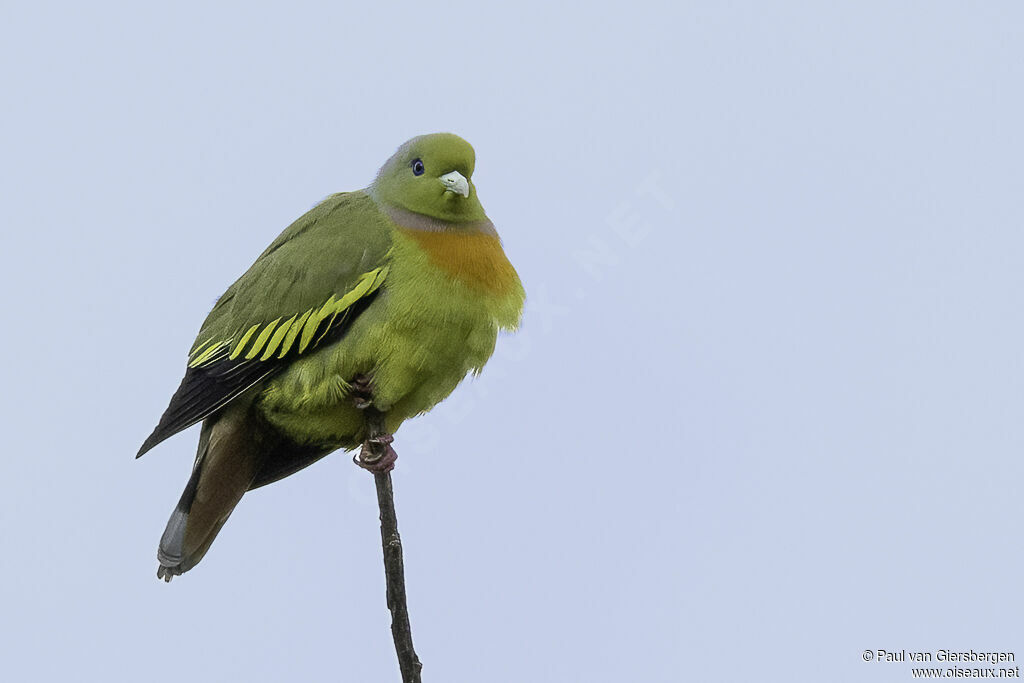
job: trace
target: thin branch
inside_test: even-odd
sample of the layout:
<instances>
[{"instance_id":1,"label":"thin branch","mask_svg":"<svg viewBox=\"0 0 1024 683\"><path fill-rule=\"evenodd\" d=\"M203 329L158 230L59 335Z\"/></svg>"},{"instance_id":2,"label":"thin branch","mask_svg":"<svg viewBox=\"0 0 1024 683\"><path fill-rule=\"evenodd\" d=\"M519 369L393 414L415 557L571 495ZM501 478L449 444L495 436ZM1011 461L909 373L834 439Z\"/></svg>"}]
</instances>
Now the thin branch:
<instances>
[{"instance_id":1,"label":"thin branch","mask_svg":"<svg viewBox=\"0 0 1024 683\"><path fill-rule=\"evenodd\" d=\"M420 683L422 665L414 650L407 607L402 546L397 526L390 472L373 472L380 514L382 544L385 569L387 604L392 616L391 629L403 683ZM384 414L371 406L364 408L364 417L366 421L370 455L361 459L364 464L372 464L385 455L387 445L373 442L373 438L385 434Z\"/></svg>"}]
</instances>

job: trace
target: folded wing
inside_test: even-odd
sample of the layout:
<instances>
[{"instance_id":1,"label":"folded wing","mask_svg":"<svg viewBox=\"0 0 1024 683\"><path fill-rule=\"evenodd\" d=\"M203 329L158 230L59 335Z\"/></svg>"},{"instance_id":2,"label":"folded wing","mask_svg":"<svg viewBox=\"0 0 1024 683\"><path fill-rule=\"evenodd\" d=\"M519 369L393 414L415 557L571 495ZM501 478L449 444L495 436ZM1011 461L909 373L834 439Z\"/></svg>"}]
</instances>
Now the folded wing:
<instances>
[{"instance_id":1,"label":"folded wing","mask_svg":"<svg viewBox=\"0 0 1024 683\"><path fill-rule=\"evenodd\" d=\"M330 197L286 229L242 277L229 288L211 311L190 353L186 373L156 428L139 449L137 458L167 438L209 416L300 357L342 338L352 323L377 297L388 276L389 232L371 199L362 193L346 193Z\"/></svg>"}]
</instances>

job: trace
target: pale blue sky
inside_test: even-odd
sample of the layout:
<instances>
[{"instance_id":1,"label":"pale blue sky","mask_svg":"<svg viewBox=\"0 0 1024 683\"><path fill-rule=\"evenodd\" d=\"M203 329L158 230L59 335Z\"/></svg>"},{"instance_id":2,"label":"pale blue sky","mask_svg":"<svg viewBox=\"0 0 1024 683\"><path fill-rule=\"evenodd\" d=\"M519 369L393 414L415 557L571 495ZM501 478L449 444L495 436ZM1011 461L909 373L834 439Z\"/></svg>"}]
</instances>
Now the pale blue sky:
<instances>
[{"instance_id":1,"label":"pale blue sky","mask_svg":"<svg viewBox=\"0 0 1024 683\"><path fill-rule=\"evenodd\" d=\"M388 626L372 479L341 454L245 498L200 567L168 586L155 579L157 540L191 469L195 428L132 460L180 379L187 347L214 300L288 223L330 192L363 187L399 143L416 134L448 129L467 138L477 149L476 185L530 294L522 332L502 340L485 374L397 434L396 490L415 640L427 681L908 681L910 665L861 662L864 648L1024 650L1020 492L1024 435L1022 286L1024 10L1018 2L636 3L570 8L523 2L499 11L483 3L220 5L201 3L9 3L0 8L0 140L7 368L0 506L0 657L7 681L398 681Z\"/></svg>"}]
</instances>

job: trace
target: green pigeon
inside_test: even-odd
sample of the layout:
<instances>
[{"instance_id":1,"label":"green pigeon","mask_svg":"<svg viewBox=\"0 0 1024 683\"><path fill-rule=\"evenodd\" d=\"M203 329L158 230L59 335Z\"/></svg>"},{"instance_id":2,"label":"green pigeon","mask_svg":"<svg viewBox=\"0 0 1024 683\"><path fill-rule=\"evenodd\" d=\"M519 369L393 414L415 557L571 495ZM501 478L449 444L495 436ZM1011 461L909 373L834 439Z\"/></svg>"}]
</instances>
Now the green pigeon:
<instances>
[{"instance_id":1,"label":"green pigeon","mask_svg":"<svg viewBox=\"0 0 1024 683\"><path fill-rule=\"evenodd\" d=\"M365 190L333 194L285 229L214 305L190 350L185 375L158 424L139 450L138 457L185 428L202 421L197 453L191 476L160 540L158 577L167 581L197 565L245 492L297 472L337 449L369 448L363 411L369 404L384 414L386 434L373 439L386 453L373 468L390 471L396 458L390 437L407 418L423 413L448 396L470 372L478 373L494 351L498 331L518 327L524 300L523 286L480 202L472 178L476 156L470 144L454 134L440 133L415 137L399 147Z\"/></svg>"}]
</instances>

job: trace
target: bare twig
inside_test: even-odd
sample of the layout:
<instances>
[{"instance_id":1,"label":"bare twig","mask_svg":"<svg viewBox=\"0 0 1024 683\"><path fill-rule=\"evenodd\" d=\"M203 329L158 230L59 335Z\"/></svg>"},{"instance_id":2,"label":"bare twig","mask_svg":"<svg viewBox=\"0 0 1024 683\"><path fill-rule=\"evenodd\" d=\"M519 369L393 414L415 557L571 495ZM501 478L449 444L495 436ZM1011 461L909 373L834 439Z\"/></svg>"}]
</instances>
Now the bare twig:
<instances>
[{"instance_id":1,"label":"bare twig","mask_svg":"<svg viewBox=\"0 0 1024 683\"><path fill-rule=\"evenodd\" d=\"M404 577L404 565L401 540L397 526L390 472L373 472L380 514L382 544L385 569L387 604L392 616L391 628L403 683L420 683L422 665L414 650L408 613ZM371 465L385 455L387 444L373 442L374 438L385 434L384 414L371 405L363 409L366 422L370 454L361 458L362 463Z\"/></svg>"}]
</instances>

